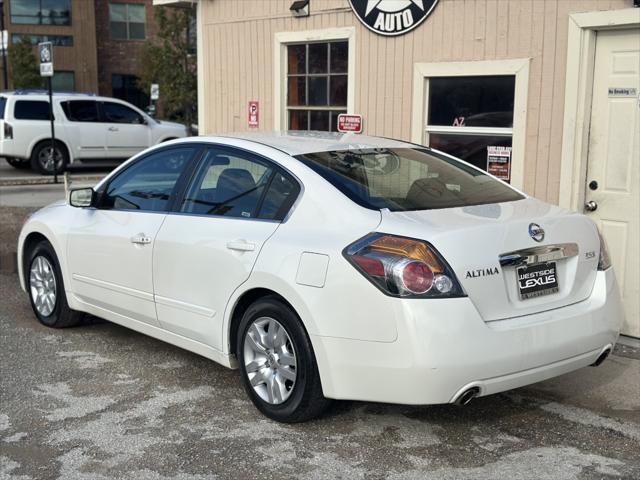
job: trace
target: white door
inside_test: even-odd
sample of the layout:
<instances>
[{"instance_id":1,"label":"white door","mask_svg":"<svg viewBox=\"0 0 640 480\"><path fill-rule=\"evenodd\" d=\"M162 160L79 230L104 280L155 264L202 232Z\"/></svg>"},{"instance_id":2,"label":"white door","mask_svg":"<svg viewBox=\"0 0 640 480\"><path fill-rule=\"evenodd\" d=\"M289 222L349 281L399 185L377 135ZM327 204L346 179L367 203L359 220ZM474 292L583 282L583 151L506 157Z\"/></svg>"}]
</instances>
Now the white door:
<instances>
[{"instance_id":1,"label":"white door","mask_svg":"<svg viewBox=\"0 0 640 480\"><path fill-rule=\"evenodd\" d=\"M168 148L151 154L132 164L116 176L105 188L96 207L80 209L69 229L67 249L68 265L72 280L71 287L74 295L87 304L128 319L158 326L153 295L152 260L154 241L173 199L174 190L179 179L197 147Z\"/></svg>"},{"instance_id":2,"label":"white door","mask_svg":"<svg viewBox=\"0 0 640 480\"><path fill-rule=\"evenodd\" d=\"M104 120L107 126L106 139L106 144L108 157L116 159L128 158L150 146L150 130L143 116L135 110L125 105L115 102L102 102Z\"/></svg>"},{"instance_id":3,"label":"white door","mask_svg":"<svg viewBox=\"0 0 640 480\"><path fill-rule=\"evenodd\" d=\"M619 31L598 32L597 36L587 174L586 181L586 203L594 202L591 207L598 207L589 214L598 224L607 242L622 294L626 317L622 333L638 337L640 333L640 138L640 29Z\"/></svg>"},{"instance_id":4,"label":"white door","mask_svg":"<svg viewBox=\"0 0 640 480\"><path fill-rule=\"evenodd\" d=\"M67 120L64 125L67 137L74 150L73 154L74 158L103 158L107 157L106 150L106 142L107 126L99 120L98 103L94 100L70 100L61 103Z\"/></svg>"},{"instance_id":5,"label":"white door","mask_svg":"<svg viewBox=\"0 0 640 480\"><path fill-rule=\"evenodd\" d=\"M267 164L245 153L226 148L222 150L213 148L206 153L180 207L181 212L168 215L156 238L153 262L155 297L158 318L162 327L172 332L221 350L223 335L222 328L225 309L232 294L249 276L264 243L276 230L298 191L295 181Z\"/></svg>"}]
</instances>

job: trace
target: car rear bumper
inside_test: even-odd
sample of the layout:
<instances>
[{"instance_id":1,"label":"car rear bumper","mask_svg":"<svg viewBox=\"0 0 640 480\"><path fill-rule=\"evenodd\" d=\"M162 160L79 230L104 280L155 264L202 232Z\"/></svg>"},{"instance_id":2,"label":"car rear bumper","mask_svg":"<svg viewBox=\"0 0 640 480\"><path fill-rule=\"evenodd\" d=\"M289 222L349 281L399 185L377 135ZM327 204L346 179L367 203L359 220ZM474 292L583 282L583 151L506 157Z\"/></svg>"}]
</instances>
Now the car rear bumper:
<instances>
[{"instance_id":1,"label":"car rear bumper","mask_svg":"<svg viewBox=\"0 0 640 480\"><path fill-rule=\"evenodd\" d=\"M409 404L428 404L451 403L465 390L478 386L480 397L530 384L569 372L594 363L605 349L612 348L617 339L623 314L614 272L610 269L598 273L591 296L582 302L541 313L486 323L482 319L469 298L428 300L424 301L397 300L403 303L403 318L398 320L398 339L393 343L371 342L311 335L317 358L325 395L330 398ZM375 322L375 313L370 320Z\"/></svg>"}]
</instances>

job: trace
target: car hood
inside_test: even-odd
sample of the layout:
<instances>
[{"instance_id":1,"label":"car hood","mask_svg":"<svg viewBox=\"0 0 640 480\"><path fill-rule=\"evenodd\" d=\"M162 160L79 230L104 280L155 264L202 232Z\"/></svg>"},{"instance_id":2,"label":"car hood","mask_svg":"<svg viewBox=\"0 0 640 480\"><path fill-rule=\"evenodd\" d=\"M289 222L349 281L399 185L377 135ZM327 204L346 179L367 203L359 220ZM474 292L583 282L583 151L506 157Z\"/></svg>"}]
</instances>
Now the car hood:
<instances>
[{"instance_id":1,"label":"car hood","mask_svg":"<svg viewBox=\"0 0 640 480\"><path fill-rule=\"evenodd\" d=\"M485 320L490 321L530 314L563 306L583 300L590 295L595 280L600 243L595 224L585 216L530 198L511 202L435 210L403 212L382 211L382 220L377 230L381 232L422 239L431 243L452 267L461 285ZM509 253L534 249L554 248L564 244L576 244L577 254L556 261L559 292L534 298L522 299L518 287L517 266L503 265L499 259ZM533 222L545 230L544 240L536 242L529 233L529 227Z\"/></svg>"}]
</instances>

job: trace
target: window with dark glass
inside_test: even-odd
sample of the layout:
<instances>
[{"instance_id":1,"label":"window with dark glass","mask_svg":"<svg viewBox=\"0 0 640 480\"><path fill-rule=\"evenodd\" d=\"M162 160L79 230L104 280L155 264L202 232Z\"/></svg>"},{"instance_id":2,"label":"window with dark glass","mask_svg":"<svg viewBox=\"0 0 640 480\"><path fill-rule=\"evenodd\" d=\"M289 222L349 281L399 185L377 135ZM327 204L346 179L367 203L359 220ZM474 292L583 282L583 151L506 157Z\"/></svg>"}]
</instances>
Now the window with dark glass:
<instances>
[{"instance_id":1,"label":"window with dark glass","mask_svg":"<svg viewBox=\"0 0 640 480\"><path fill-rule=\"evenodd\" d=\"M280 172L275 172L271 180L259 210L259 218L274 220L283 220L292 206L296 199L300 189L299 185L290 177Z\"/></svg>"},{"instance_id":2,"label":"window with dark glass","mask_svg":"<svg viewBox=\"0 0 640 480\"><path fill-rule=\"evenodd\" d=\"M71 25L71 0L10 0L10 15L11 23L16 24L55 25Z\"/></svg>"},{"instance_id":3,"label":"window with dark glass","mask_svg":"<svg viewBox=\"0 0 640 480\"><path fill-rule=\"evenodd\" d=\"M153 153L129 167L109 183L101 199L100 208L119 210L132 210L156 212L164 212L168 210L170 198L179 178L195 151L195 147L185 147L181 148L174 148Z\"/></svg>"},{"instance_id":4,"label":"window with dark glass","mask_svg":"<svg viewBox=\"0 0 640 480\"><path fill-rule=\"evenodd\" d=\"M144 4L114 3L109 3L110 27L111 39L128 40L145 40L145 33L146 13Z\"/></svg>"},{"instance_id":5,"label":"window with dark glass","mask_svg":"<svg viewBox=\"0 0 640 480\"><path fill-rule=\"evenodd\" d=\"M11 39L13 44L24 42L30 43L32 45L36 45L43 42L51 42L55 46L63 46L61 47L73 46L73 36L67 35L43 35L27 34L13 33Z\"/></svg>"},{"instance_id":6,"label":"window with dark glass","mask_svg":"<svg viewBox=\"0 0 640 480\"><path fill-rule=\"evenodd\" d=\"M19 100L15 102L14 109L14 118L20 120L43 120L50 121L49 103L46 101L23 100Z\"/></svg>"},{"instance_id":7,"label":"window with dark glass","mask_svg":"<svg viewBox=\"0 0 640 480\"><path fill-rule=\"evenodd\" d=\"M141 114L126 106L118 103L110 102L103 102L102 105L103 109L104 121L108 123L133 124L144 124L144 119Z\"/></svg>"},{"instance_id":8,"label":"window with dark glass","mask_svg":"<svg viewBox=\"0 0 640 480\"><path fill-rule=\"evenodd\" d=\"M337 131L337 116L341 113L346 113L347 106L348 80L348 42L344 41L298 44L287 45L287 106L288 126L289 130L308 130Z\"/></svg>"},{"instance_id":9,"label":"window with dark glass","mask_svg":"<svg viewBox=\"0 0 640 480\"><path fill-rule=\"evenodd\" d=\"M75 92L75 76L74 72L70 71L55 71L52 80L52 87L53 91L62 92Z\"/></svg>"},{"instance_id":10,"label":"window with dark glass","mask_svg":"<svg viewBox=\"0 0 640 480\"><path fill-rule=\"evenodd\" d=\"M428 105L426 133L428 145L462 159L478 167L499 175L504 180L509 181L512 142L515 89L515 75L502 75L498 76L433 77L428 80ZM506 155L495 158L496 162L504 161L504 169L498 165L494 172L490 166L491 152L500 149Z\"/></svg>"},{"instance_id":11,"label":"window with dark glass","mask_svg":"<svg viewBox=\"0 0 640 480\"><path fill-rule=\"evenodd\" d=\"M97 101L73 100L74 101L67 101L62 103L63 110L68 120L74 122L100 122Z\"/></svg>"},{"instance_id":12,"label":"window with dark glass","mask_svg":"<svg viewBox=\"0 0 640 480\"><path fill-rule=\"evenodd\" d=\"M0 119L4 119L5 112L7 100L7 98L5 97L0 96Z\"/></svg>"},{"instance_id":13,"label":"window with dark glass","mask_svg":"<svg viewBox=\"0 0 640 480\"><path fill-rule=\"evenodd\" d=\"M142 109L146 108L150 102L149 95L138 86L138 77L134 75L116 74L112 74L112 96L128 102Z\"/></svg>"}]
</instances>

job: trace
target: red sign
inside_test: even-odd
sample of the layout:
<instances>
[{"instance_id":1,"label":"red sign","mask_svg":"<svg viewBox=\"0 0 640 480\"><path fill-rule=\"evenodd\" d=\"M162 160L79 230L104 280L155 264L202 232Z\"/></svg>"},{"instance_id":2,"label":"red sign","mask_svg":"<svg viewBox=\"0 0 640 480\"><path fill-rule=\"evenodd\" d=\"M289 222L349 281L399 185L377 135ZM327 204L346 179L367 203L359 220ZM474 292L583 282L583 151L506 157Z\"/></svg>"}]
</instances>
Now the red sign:
<instances>
[{"instance_id":1,"label":"red sign","mask_svg":"<svg viewBox=\"0 0 640 480\"><path fill-rule=\"evenodd\" d=\"M340 114L338 117L338 132L347 132L362 133L363 121L362 116L358 115Z\"/></svg>"},{"instance_id":2,"label":"red sign","mask_svg":"<svg viewBox=\"0 0 640 480\"><path fill-rule=\"evenodd\" d=\"M251 128L259 128L259 101L248 101L248 126Z\"/></svg>"}]
</instances>

